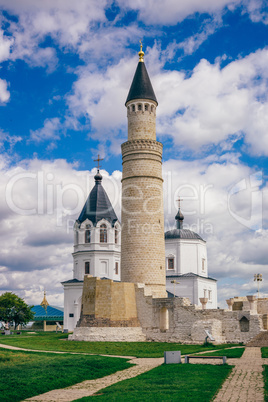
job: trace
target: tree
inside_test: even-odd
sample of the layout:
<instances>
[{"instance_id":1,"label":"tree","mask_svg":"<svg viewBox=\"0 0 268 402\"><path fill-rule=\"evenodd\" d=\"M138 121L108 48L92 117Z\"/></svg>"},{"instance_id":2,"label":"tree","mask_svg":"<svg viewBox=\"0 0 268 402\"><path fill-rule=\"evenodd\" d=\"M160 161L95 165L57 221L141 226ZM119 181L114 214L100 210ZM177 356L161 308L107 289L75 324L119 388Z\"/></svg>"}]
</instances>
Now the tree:
<instances>
[{"instance_id":1,"label":"tree","mask_svg":"<svg viewBox=\"0 0 268 402\"><path fill-rule=\"evenodd\" d=\"M0 296L0 321L4 321L5 323L14 322L15 328L20 324L25 324L34 318L34 314L31 310L32 306L28 306L23 299L22 299L15 294L11 292L6 292Z\"/></svg>"}]
</instances>

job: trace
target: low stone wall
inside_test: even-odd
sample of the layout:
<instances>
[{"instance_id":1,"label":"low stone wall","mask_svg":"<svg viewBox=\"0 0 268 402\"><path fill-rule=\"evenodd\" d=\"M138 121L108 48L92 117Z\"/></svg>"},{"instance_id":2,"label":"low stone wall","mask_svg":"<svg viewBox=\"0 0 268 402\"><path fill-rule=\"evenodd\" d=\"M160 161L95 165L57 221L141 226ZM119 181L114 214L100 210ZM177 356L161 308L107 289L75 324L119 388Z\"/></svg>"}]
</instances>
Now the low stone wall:
<instances>
[{"instance_id":1,"label":"low stone wall","mask_svg":"<svg viewBox=\"0 0 268 402\"><path fill-rule=\"evenodd\" d=\"M80 341L89 341L93 342L97 341L116 342L114 341L121 342L142 342L146 341L146 337L141 328L139 327L93 327L79 327L75 328L73 334L68 337L69 340Z\"/></svg>"}]
</instances>

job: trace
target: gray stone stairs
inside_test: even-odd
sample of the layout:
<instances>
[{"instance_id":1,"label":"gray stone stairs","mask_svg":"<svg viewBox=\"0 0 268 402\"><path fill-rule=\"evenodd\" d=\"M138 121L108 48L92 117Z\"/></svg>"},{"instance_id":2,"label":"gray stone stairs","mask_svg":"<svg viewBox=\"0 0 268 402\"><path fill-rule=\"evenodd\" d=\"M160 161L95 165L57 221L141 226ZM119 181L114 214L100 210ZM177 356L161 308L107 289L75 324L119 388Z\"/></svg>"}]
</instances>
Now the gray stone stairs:
<instances>
[{"instance_id":1,"label":"gray stone stairs","mask_svg":"<svg viewBox=\"0 0 268 402\"><path fill-rule=\"evenodd\" d=\"M249 341L246 345L248 347L268 347L268 331L262 331L255 337Z\"/></svg>"}]
</instances>

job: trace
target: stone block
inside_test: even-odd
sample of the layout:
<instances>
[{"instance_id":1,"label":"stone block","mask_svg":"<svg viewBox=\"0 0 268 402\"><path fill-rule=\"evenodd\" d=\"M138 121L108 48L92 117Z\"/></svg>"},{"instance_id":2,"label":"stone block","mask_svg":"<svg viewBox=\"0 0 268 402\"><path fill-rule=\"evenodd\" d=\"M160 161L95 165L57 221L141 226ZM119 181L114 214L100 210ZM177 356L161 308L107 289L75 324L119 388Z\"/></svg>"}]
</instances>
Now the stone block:
<instances>
[{"instance_id":1,"label":"stone block","mask_svg":"<svg viewBox=\"0 0 268 402\"><path fill-rule=\"evenodd\" d=\"M167 364L180 364L181 362L181 352L179 351L165 351L164 354L164 363Z\"/></svg>"}]
</instances>

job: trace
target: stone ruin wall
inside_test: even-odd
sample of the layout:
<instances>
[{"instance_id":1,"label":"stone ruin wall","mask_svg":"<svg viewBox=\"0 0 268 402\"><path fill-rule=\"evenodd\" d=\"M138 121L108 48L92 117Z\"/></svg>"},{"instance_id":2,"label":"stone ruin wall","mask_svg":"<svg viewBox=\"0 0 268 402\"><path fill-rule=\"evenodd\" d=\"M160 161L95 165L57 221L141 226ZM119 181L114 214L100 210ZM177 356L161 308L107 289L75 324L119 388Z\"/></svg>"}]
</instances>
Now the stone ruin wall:
<instances>
[{"instance_id":1,"label":"stone ruin wall","mask_svg":"<svg viewBox=\"0 0 268 402\"><path fill-rule=\"evenodd\" d=\"M254 312L246 311L233 311L221 309L216 309L202 310L190 304L189 299L185 298L172 298L158 299L144 295L144 289L141 285L136 287L136 299L138 315L143 331L146 335L147 340L151 341L164 342L203 343L206 337L205 328L214 338L216 343L246 343L257 335L264 329L263 324L262 317Z\"/></svg>"}]
</instances>

